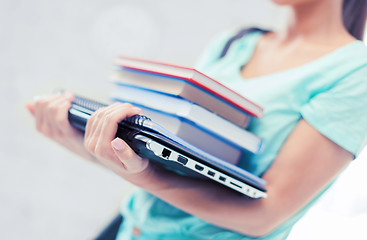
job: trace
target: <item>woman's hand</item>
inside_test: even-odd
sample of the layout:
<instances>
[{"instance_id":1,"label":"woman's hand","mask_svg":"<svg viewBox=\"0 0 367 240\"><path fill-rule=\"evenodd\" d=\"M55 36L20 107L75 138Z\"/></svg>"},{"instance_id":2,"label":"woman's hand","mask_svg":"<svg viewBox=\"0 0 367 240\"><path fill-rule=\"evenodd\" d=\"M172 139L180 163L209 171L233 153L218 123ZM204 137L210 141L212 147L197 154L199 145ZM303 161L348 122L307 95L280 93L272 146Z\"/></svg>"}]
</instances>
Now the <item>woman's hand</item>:
<instances>
[{"instance_id":1,"label":"woman's hand","mask_svg":"<svg viewBox=\"0 0 367 240\"><path fill-rule=\"evenodd\" d=\"M96 160L105 166L109 168L123 177L129 174L131 175L140 173L147 169L149 161L141 158L122 140L115 137L118 123L127 117L140 113L140 109L128 104L116 103L110 106L100 109L93 114L87 123L85 136L80 132L72 127L68 120L68 111L74 98L71 93L67 92L66 93L49 95L35 98L34 102L27 103L27 107L31 114L35 117L36 129L45 136L57 142L68 149L87 159Z\"/></svg>"},{"instance_id":2,"label":"woman's hand","mask_svg":"<svg viewBox=\"0 0 367 240\"><path fill-rule=\"evenodd\" d=\"M139 114L141 110L127 103L116 103L107 107L97 110L90 118L87 123L84 142L84 145L88 151L92 154L103 164L121 176L126 178L129 175L141 173L148 168L149 160L140 158L122 139L115 137L117 131L118 123L127 117Z\"/></svg>"},{"instance_id":3,"label":"woman's hand","mask_svg":"<svg viewBox=\"0 0 367 240\"><path fill-rule=\"evenodd\" d=\"M30 112L35 118L36 129L42 134L81 156L90 159L91 155L86 150L83 145L83 134L72 127L68 121L68 112L74 97L70 92L68 92L61 94L55 94L38 97L35 98L34 102L27 103L27 107Z\"/></svg>"}]
</instances>

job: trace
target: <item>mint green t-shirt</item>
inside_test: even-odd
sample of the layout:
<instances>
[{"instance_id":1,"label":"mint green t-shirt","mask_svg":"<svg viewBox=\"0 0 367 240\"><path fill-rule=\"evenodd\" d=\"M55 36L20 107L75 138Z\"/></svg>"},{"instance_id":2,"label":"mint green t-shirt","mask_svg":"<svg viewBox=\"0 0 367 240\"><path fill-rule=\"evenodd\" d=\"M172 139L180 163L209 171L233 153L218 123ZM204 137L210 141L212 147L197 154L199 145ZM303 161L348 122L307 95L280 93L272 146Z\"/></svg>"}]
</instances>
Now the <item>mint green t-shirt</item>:
<instances>
[{"instance_id":1,"label":"mint green t-shirt","mask_svg":"<svg viewBox=\"0 0 367 240\"><path fill-rule=\"evenodd\" d=\"M218 58L225 44L234 33L225 33L212 43L199 62L198 69L260 105L264 108L264 116L260 119L253 119L248 129L263 139L263 149L261 153L256 155L252 154L244 156L239 166L260 176L267 170L277 155L282 146L301 118L305 120L321 133L356 156L361 149L367 132L367 48L361 41L355 41L311 62L292 69L265 76L244 80L240 73L241 67L247 63L252 55L258 41L262 34L258 32L254 32L234 42L223 59ZM153 240L193 240L197 239L226 240L239 239L244 240L255 239L250 237L218 227L186 213L142 190L137 190L121 210L124 217L117 239L122 240L130 239ZM257 239L266 240L273 240L286 239L292 227L305 213L312 204L322 193L294 216L268 235ZM133 227L139 228L141 232L134 237Z\"/></svg>"}]
</instances>

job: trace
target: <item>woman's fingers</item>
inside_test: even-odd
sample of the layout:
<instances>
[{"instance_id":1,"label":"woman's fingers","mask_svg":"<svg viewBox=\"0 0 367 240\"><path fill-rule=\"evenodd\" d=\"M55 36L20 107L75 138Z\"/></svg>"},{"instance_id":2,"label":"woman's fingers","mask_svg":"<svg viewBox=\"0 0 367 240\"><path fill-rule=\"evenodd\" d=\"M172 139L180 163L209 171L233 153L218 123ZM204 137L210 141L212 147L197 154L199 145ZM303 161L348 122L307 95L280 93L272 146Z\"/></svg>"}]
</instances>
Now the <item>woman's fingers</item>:
<instances>
[{"instance_id":1,"label":"woman's fingers","mask_svg":"<svg viewBox=\"0 0 367 240\"><path fill-rule=\"evenodd\" d=\"M97 156L104 156L110 158L115 155L111 147L111 141L115 138L119 122L120 122L127 117L140 113L140 109L135 108L130 104L125 104L117 103L106 109L104 117L101 122L103 124L99 125L99 129L100 128L98 141L96 145L95 152Z\"/></svg>"},{"instance_id":2,"label":"woman's fingers","mask_svg":"<svg viewBox=\"0 0 367 240\"><path fill-rule=\"evenodd\" d=\"M71 101L65 99L59 103L59 110L56 114L54 123L55 123L60 133L62 133L63 136L68 137L73 137L76 135L78 135L79 137L80 134L76 129L71 126L68 120L68 110L70 109L71 105Z\"/></svg>"},{"instance_id":3,"label":"woman's fingers","mask_svg":"<svg viewBox=\"0 0 367 240\"><path fill-rule=\"evenodd\" d=\"M98 109L95 113L93 113L89 120L88 120L86 128L85 137L87 138L92 135L97 135L96 132L97 130L98 132L102 129L96 127L99 125L99 121L103 119L105 115L114 110L117 106L114 104L107 107L102 108ZM99 134L98 135L99 137Z\"/></svg>"},{"instance_id":4,"label":"woman's fingers","mask_svg":"<svg viewBox=\"0 0 367 240\"><path fill-rule=\"evenodd\" d=\"M140 109L132 106L131 104L115 103L115 104L99 110L95 113L92 116L87 122L85 145L90 152L103 161L104 160L115 162L129 172L131 171L135 173L140 171L142 168L146 168L148 160L144 160L137 156L133 150L121 139L115 139L118 123L127 117L140 113ZM111 142L114 138L115 143L123 147L118 149L114 148ZM106 162L106 166L110 163Z\"/></svg>"},{"instance_id":5,"label":"woman's fingers","mask_svg":"<svg viewBox=\"0 0 367 240\"><path fill-rule=\"evenodd\" d=\"M125 103L125 104L118 103L114 106L111 107L112 111L106 111L106 113L103 120L103 125L100 137L101 141L108 142L108 145L115 138L118 126L119 121L120 122L127 117L129 117L140 113L140 109L134 107L130 104Z\"/></svg>"},{"instance_id":6,"label":"woman's fingers","mask_svg":"<svg viewBox=\"0 0 367 240\"><path fill-rule=\"evenodd\" d=\"M97 111L92 114L92 116L88 119L85 132L85 136L84 145L87 149L87 150L93 154L95 154L95 148L98 141L98 140L103 122L102 120L105 113L104 112L106 108L107 107L99 109Z\"/></svg>"},{"instance_id":7,"label":"woman's fingers","mask_svg":"<svg viewBox=\"0 0 367 240\"><path fill-rule=\"evenodd\" d=\"M67 121L67 112L73 98L72 93L63 93L65 94L50 95L38 97L35 98L34 102L27 103L27 107L31 114L35 117L36 121L36 126L37 130L43 134L48 137L57 139L63 137L63 131L59 131L62 129L65 129L65 126L70 127ZM64 126L58 126L61 122Z\"/></svg>"},{"instance_id":8,"label":"woman's fingers","mask_svg":"<svg viewBox=\"0 0 367 240\"><path fill-rule=\"evenodd\" d=\"M64 106L67 101L64 96L57 96L51 100L45 109L45 124L48 124L50 131L50 136L54 136L57 140L63 136L63 132L62 129L66 126L60 126L60 124L66 124L60 122L64 122L60 119L66 119L65 115L67 111ZM65 108L60 108L63 107Z\"/></svg>"},{"instance_id":9,"label":"woman's fingers","mask_svg":"<svg viewBox=\"0 0 367 240\"><path fill-rule=\"evenodd\" d=\"M108 148L112 152L111 148L110 143L115 136L117 131L117 124L128 116L131 116L140 112L139 109L132 107L131 104L116 103L109 106L99 110L88 120L89 127L86 131L87 140L88 139L86 144L88 148L92 153L102 157L104 155L108 155Z\"/></svg>"},{"instance_id":10,"label":"woman's fingers","mask_svg":"<svg viewBox=\"0 0 367 240\"><path fill-rule=\"evenodd\" d=\"M88 137L88 141L89 143L87 144L88 148L89 151L99 157L102 157L102 154L99 154L99 152L103 152L103 150L97 152L97 147L98 147L97 143L99 142L99 139L103 124L103 119L104 113L102 112L98 113L97 113L96 117L95 117L91 131L91 132Z\"/></svg>"},{"instance_id":11,"label":"woman's fingers","mask_svg":"<svg viewBox=\"0 0 367 240\"><path fill-rule=\"evenodd\" d=\"M135 153L123 140L119 138L115 138L111 143L111 145L117 158L122 162L126 169L130 174L134 174L139 173L143 171L147 168L149 164L149 160L147 159L143 159L137 155Z\"/></svg>"},{"instance_id":12,"label":"woman's fingers","mask_svg":"<svg viewBox=\"0 0 367 240\"><path fill-rule=\"evenodd\" d=\"M34 102L30 102L26 103L26 106L29 112L34 116L35 114L35 106Z\"/></svg>"},{"instance_id":13,"label":"woman's fingers","mask_svg":"<svg viewBox=\"0 0 367 240\"><path fill-rule=\"evenodd\" d=\"M49 96L44 96L40 97L35 100L35 111L36 125L36 129L43 134L48 137L51 137L51 131L50 125L48 121L48 116L46 115L50 114L47 111L48 105L54 100L55 96L51 95L47 95Z\"/></svg>"}]
</instances>

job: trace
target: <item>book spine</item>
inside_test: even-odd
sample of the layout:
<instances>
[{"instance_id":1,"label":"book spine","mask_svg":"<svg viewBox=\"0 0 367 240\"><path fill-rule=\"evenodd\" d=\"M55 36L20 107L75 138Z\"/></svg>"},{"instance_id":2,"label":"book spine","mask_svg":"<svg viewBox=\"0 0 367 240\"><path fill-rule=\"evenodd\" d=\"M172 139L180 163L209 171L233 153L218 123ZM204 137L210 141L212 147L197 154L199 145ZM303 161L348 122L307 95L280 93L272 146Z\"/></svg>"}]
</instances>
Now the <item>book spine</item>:
<instances>
[{"instance_id":1,"label":"book spine","mask_svg":"<svg viewBox=\"0 0 367 240\"><path fill-rule=\"evenodd\" d=\"M241 127L246 127L250 120L251 116L246 112L225 102L220 98L207 92L195 85L186 82L182 79L174 79L153 74L141 73L136 71L126 70L120 67L119 70L115 71L112 76L114 80L113 83L118 86L119 85L131 86L160 93L185 99L199 105L233 123Z\"/></svg>"}]
</instances>

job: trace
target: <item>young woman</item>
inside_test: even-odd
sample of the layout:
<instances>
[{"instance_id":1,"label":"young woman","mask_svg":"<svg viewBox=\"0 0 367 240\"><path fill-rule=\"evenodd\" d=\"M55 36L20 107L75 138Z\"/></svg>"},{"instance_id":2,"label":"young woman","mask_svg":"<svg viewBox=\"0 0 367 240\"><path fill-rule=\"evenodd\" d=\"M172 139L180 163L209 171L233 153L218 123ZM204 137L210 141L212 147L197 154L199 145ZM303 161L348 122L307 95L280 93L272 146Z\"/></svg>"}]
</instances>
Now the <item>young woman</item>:
<instances>
[{"instance_id":1,"label":"young woman","mask_svg":"<svg viewBox=\"0 0 367 240\"><path fill-rule=\"evenodd\" d=\"M290 6L292 13L288 26L283 32L269 32L257 31L249 33L233 42L224 57L220 57L226 44L235 33L225 34L212 44L202 58L198 67L202 71L248 97L265 108L265 116L261 119L253 119L249 129L264 140L264 150L261 154L245 157L239 165L268 181L268 195L266 199L252 200L210 182L187 178L155 167L149 161L136 155L125 142L115 136L117 123L126 117L139 113L139 109L127 104L117 103L97 111L89 120L84 138L70 126L66 117L72 96L67 94L43 97L28 105L29 110L35 115L38 130L73 151L101 163L141 189L135 192L123 210L124 218L117 239L253 239L285 239L293 225L328 187L342 170L355 158L362 146L367 130L367 49L361 41L366 20L367 2L363 0L308 0L272 0L278 4Z\"/></svg>"}]
</instances>

